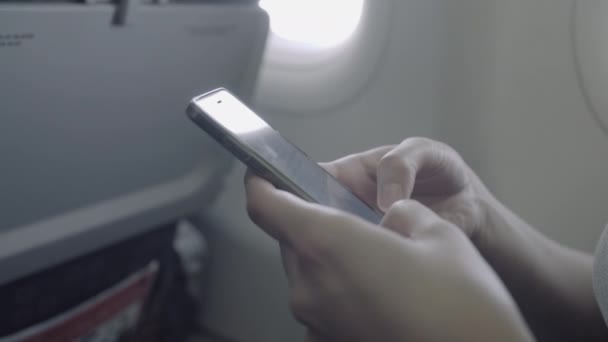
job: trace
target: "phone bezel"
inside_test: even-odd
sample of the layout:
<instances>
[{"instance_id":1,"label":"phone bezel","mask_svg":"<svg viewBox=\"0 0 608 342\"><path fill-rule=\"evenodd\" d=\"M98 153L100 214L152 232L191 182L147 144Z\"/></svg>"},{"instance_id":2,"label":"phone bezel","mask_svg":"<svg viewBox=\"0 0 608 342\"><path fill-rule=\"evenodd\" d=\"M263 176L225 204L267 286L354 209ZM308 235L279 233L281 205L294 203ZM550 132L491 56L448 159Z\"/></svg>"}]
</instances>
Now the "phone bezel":
<instances>
[{"instance_id":1,"label":"phone bezel","mask_svg":"<svg viewBox=\"0 0 608 342\"><path fill-rule=\"evenodd\" d=\"M196 103L201 99L211 96L219 92L226 92L231 96L238 100L234 95L224 88L219 88L196 97L191 100L187 109L187 113L191 120L234 155L238 159L246 165L259 176L269 181L278 188L292 193L297 196L303 199L312 202L316 201L294 182L237 137L234 133L224 127L210 116Z\"/></svg>"},{"instance_id":2,"label":"phone bezel","mask_svg":"<svg viewBox=\"0 0 608 342\"><path fill-rule=\"evenodd\" d=\"M247 107L247 106L229 91L223 88L219 88L198 96L192 99L186 111L191 120L253 171L254 173L270 182L276 187L280 189L291 193L307 201L314 203L319 203L301 187L258 153L245 142L215 119L200 106L198 102L219 92L225 92L231 101L237 101ZM355 200L375 214L371 216L349 211L353 214L365 219L374 224L380 224L383 214L368 204L344 185L335 177L326 170L321 167L296 145L284 137L261 118L252 110L252 114L262 120L266 126L299 151L312 163L331 178L352 195ZM338 206L333 208L341 210Z\"/></svg>"}]
</instances>

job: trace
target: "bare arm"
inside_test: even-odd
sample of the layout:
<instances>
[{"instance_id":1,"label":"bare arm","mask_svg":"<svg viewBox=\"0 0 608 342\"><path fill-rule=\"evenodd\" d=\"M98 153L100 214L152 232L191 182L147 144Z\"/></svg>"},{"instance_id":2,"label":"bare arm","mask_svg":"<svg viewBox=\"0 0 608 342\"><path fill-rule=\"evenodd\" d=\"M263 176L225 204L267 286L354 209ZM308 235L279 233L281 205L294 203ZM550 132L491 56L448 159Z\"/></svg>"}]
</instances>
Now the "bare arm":
<instances>
[{"instance_id":1,"label":"bare arm","mask_svg":"<svg viewBox=\"0 0 608 342\"><path fill-rule=\"evenodd\" d=\"M487 225L493 228L485 230L473 237L474 242L487 261L497 272L517 302L526 320L538 339L544 341L608 341L608 331L599 310L592 288L592 256L560 245L541 234L493 198L486 201Z\"/></svg>"}]
</instances>

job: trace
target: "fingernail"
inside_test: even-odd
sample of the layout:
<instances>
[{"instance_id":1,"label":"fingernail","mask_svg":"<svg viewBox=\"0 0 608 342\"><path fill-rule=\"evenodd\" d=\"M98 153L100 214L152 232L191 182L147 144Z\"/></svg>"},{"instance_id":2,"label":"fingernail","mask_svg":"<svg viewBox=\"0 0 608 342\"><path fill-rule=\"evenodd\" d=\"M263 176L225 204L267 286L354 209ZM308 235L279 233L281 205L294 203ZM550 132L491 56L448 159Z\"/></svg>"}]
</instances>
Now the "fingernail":
<instances>
[{"instance_id":1,"label":"fingernail","mask_svg":"<svg viewBox=\"0 0 608 342\"><path fill-rule=\"evenodd\" d=\"M403 189L401 185L397 183L388 183L390 184L385 184L380 187L379 204L380 208L384 211L388 210L394 203L404 198L405 197Z\"/></svg>"}]
</instances>

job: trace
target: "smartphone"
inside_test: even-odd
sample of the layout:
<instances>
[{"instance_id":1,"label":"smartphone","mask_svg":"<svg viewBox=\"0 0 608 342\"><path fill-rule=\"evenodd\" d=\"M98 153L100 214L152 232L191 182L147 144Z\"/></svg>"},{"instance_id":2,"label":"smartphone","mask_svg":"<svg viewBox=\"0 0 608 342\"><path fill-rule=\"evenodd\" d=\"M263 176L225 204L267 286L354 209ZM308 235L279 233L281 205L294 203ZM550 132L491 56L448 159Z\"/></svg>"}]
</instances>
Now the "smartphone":
<instances>
[{"instance_id":1,"label":"smartphone","mask_svg":"<svg viewBox=\"0 0 608 342\"><path fill-rule=\"evenodd\" d=\"M379 223L382 216L368 205L312 160L301 150L282 136L246 105L223 87L193 98L187 109L187 113L192 121L222 145L257 174L266 179L278 188L288 191L305 200L338 209L358 216L372 223Z\"/></svg>"}]
</instances>

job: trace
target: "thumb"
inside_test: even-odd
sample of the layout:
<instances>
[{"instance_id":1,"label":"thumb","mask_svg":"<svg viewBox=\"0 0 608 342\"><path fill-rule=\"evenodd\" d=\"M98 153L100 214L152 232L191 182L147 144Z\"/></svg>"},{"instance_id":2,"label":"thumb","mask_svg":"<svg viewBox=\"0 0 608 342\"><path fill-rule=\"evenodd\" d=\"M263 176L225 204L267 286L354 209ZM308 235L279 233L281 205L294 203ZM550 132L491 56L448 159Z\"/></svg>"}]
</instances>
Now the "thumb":
<instances>
[{"instance_id":1,"label":"thumb","mask_svg":"<svg viewBox=\"0 0 608 342\"><path fill-rule=\"evenodd\" d=\"M410 198L414 192L418 195L453 194L463 189L468 181L468 175L467 166L459 155L452 149L444 144L424 138L410 138L405 140L398 146L383 156L378 165L376 174L378 207L385 212L398 200Z\"/></svg>"},{"instance_id":2,"label":"thumb","mask_svg":"<svg viewBox=\"0 0 608 342\"><path fill-rule=\"evenodd\" d=\"M377 183L377 195L378 207L385 212L396 202L400 200L409 198L413 192L420 156L420 150L416 145L409 143L405 143L409 140L406 141L383 156L378 165L376 173Z\"/></svg>"},{"instance_id":3,"label":"thumb","mask_svg":"<svg viewBox=\"0 0 608 342\"><path fill-rule=\"evenodd\" d=\"M394 203L387 211L381 223L382 226L400 235L409 239L417 239L430 229L439 218L439 217L426 207L418 202L413 200L401 200Z\"/></svg>"}]
</instances>

